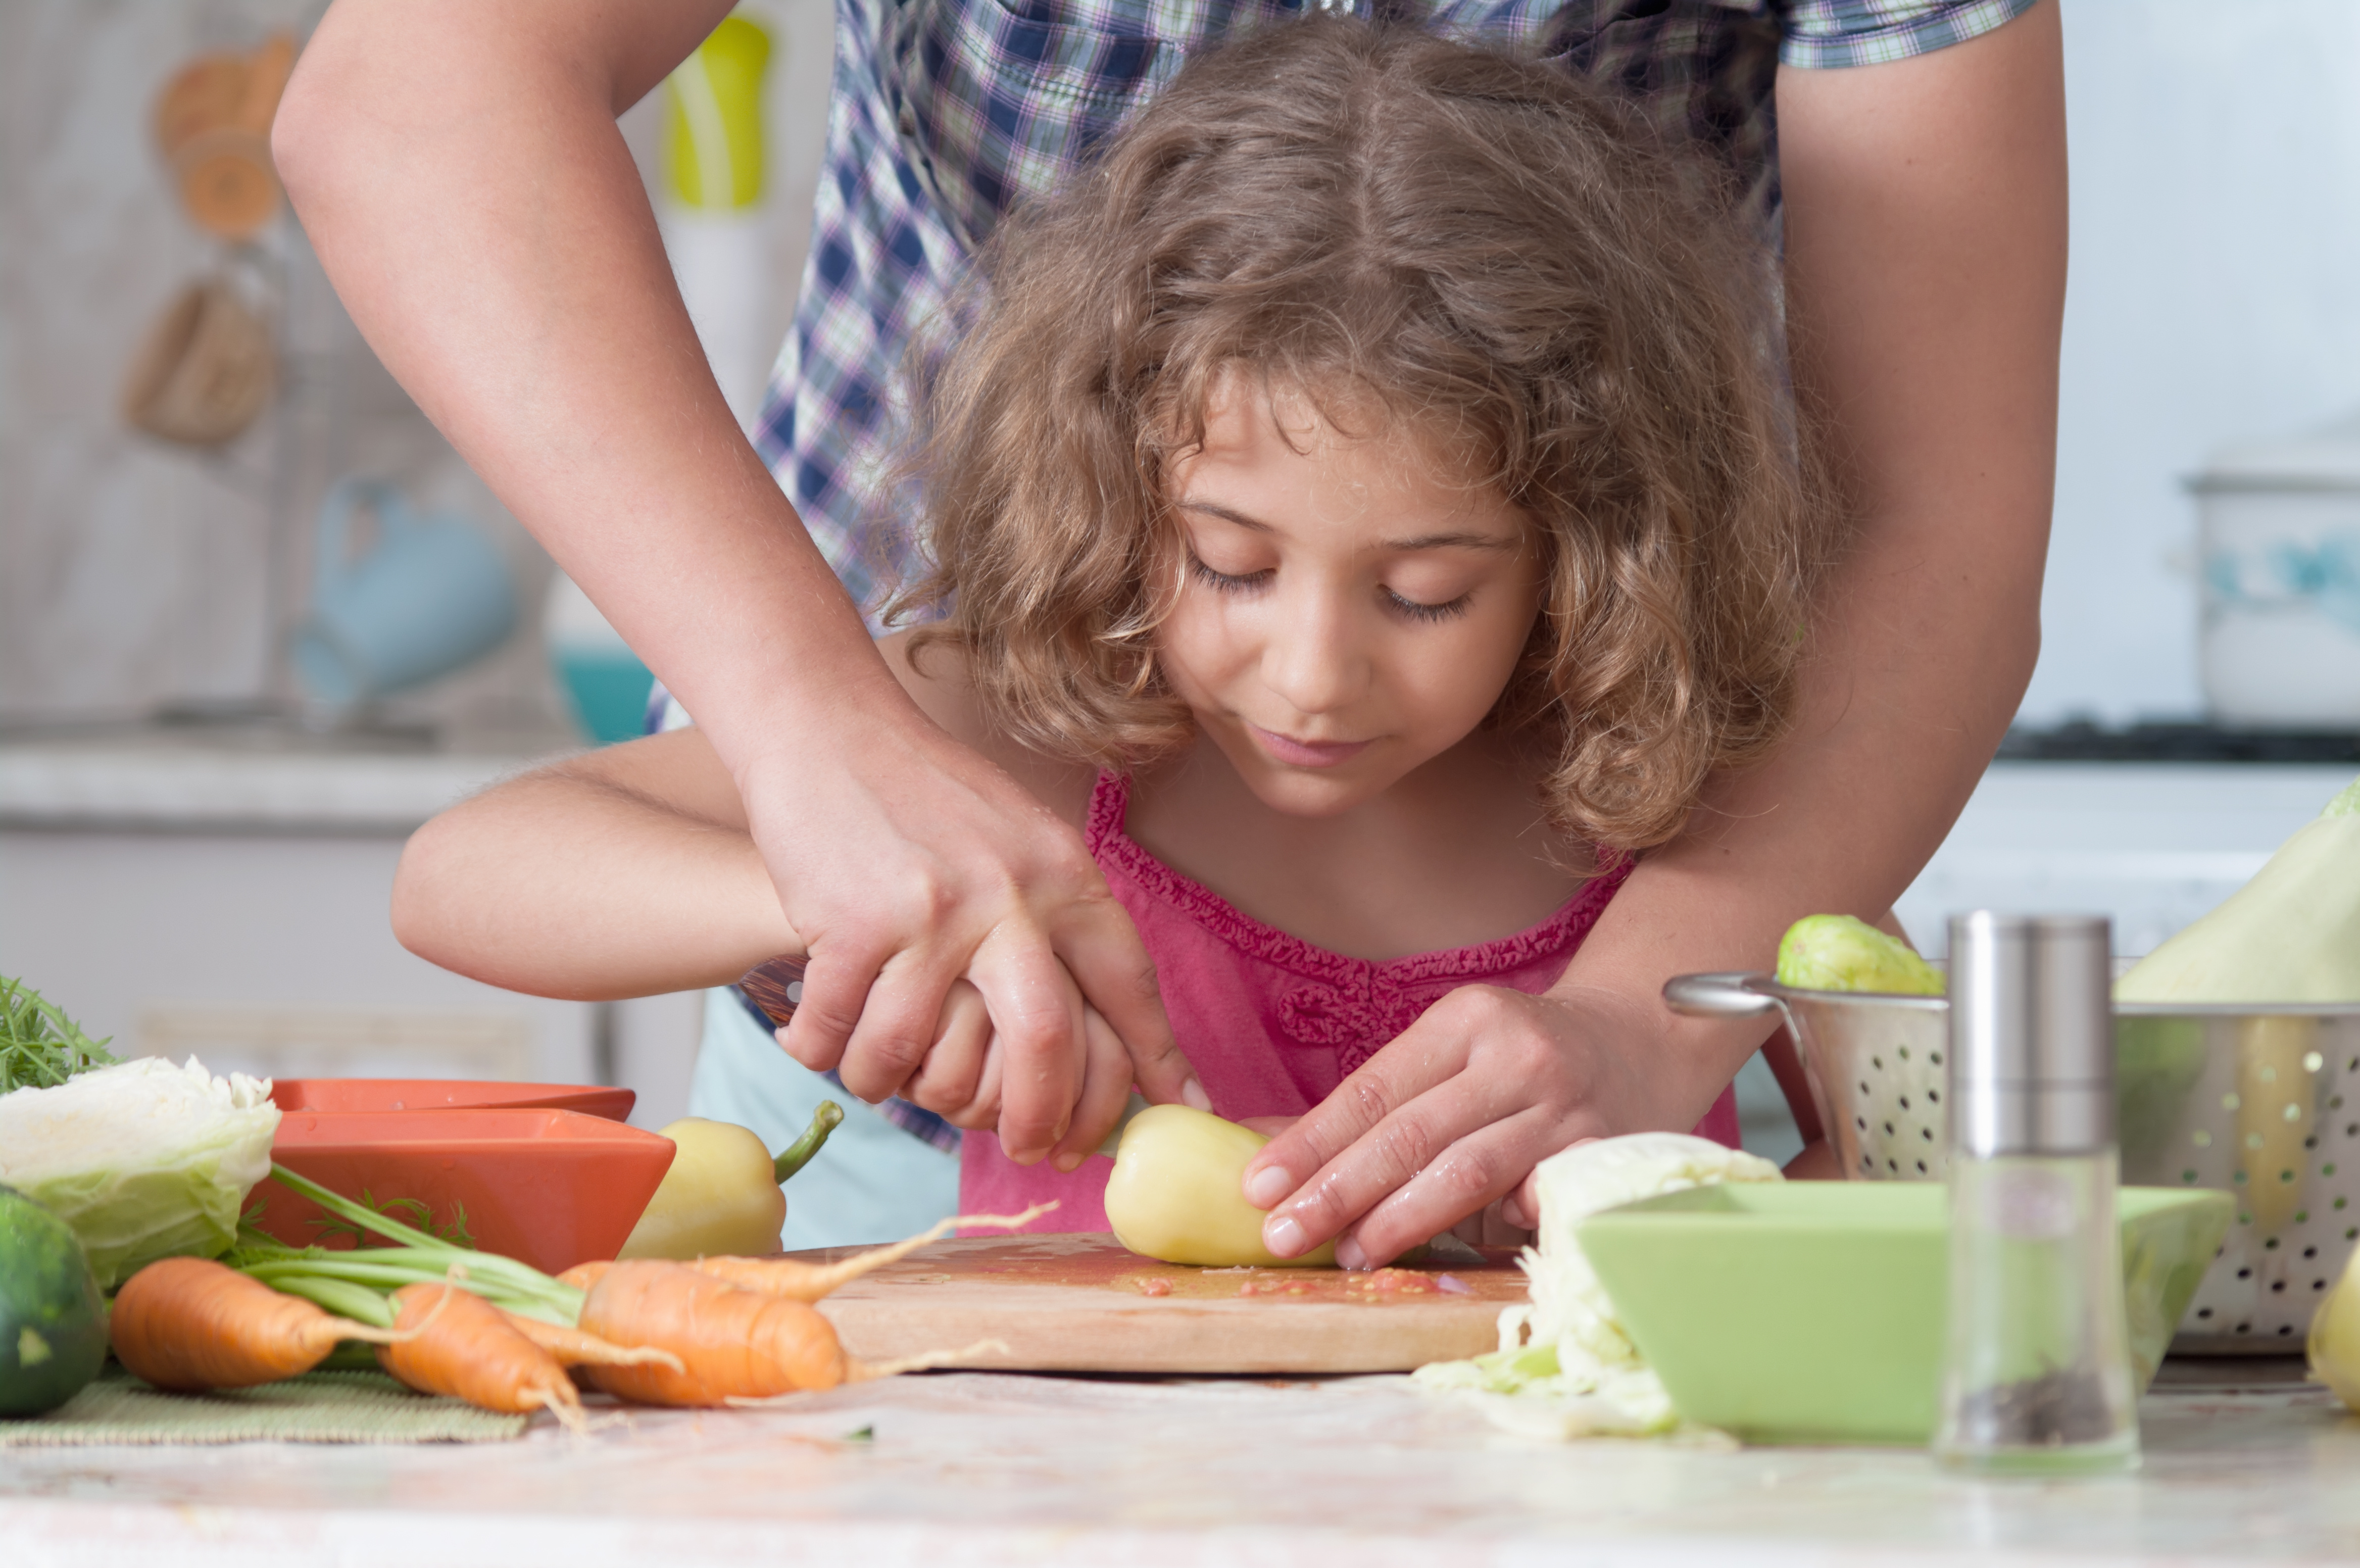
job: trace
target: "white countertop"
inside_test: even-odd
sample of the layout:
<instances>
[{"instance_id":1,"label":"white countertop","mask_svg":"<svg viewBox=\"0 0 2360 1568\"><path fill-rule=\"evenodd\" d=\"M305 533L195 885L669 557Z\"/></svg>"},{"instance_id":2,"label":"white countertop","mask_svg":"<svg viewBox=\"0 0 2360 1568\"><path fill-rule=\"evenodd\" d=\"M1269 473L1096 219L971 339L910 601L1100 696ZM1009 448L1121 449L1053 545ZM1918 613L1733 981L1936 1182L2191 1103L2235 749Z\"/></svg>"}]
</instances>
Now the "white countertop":
<instances>
[{"instance_id":1,"label":"white countertop","mask_svg":"<svg viewBox=\"0 0 2360 1568\"><path fill-rule=\"evenodd\" d=\"M104 736L0 741L0 828L202 831L296 831L406 835L442 808L558 751L551 737L535 735L449 750L394 749L286 736L235 744L200 734L135 730Z\"/></svg>"},{"instance_id":2,"label":"white countertop","mask_svg":"<svg viewBox=\"0 0 2360 1568\"><path fill-rule=\"evenodd\" d=\"M1941 1472L1919 1451L1686 1447L1661 1441L1541 1444L1499 1435L1470 1410L1418 1392L1404 1379L1125 1381L957 1373L854 1386L762 1410L632 1413L574 1439L540 1419L521 1442L475 1446L13 1450L0 1467L0 1535L12 1568L317 1564L507 1568L541 1561L586 1568L814 1563L890 1568L1235 1565L1460 1568L1549 1563L1714 1568L1733 1564L2236 1563L2350 1561L2360 1550L2360 1425L2322 1391L2212 1365L2207 1384L2151 1393L2141 1409L2147 1462L2136 1477L2077 1482L1974 1481Z\"/></svg>"}]
</instances>

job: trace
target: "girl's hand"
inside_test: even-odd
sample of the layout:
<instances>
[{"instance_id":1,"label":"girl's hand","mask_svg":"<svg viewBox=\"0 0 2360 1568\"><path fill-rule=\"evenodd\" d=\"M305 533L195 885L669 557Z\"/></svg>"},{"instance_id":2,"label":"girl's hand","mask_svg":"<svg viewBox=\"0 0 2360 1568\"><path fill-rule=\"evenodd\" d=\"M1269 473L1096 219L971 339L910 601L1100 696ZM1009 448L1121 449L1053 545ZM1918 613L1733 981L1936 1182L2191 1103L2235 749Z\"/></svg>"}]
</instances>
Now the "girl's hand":
<instances>
[{"instance_id":1,"label":"girl's hand","mask_svg":"<svg viewBox=\"0 0 2360 1568\"><path fill-rule=\"evenodd\" d=\"M933 1043L914 1070L897 1082L876 1072L877 1062L847 1057L838 1071L847 1090L871 1104L894 1095L939 1115L963 1130L1000 1130L1006 1052L990 1019L981 991L962 979L952 984L938 1019ZM1076 1069L1083 1088L1069 1122L1072 1129L1112 1124L1127 1101L1132 1081L1132 1062L1123 1044L1105 1017L1085 1005L1082 1030L1084 1047ZM1061 1148L1051 1157L1057 1169L1074 1169L1096 1149L1092 1146ZM789 1031L776 1031L783 1047Z\"/></svg>"},{"instance_id":2,"label":"girl's hand","mask_svg":"<svg viewBox=\"0 0 2360 1568\"><path fill-rule=\"evenodd\" d=\"M1535 1164L1575 1143L1648 1122L1643 1088L1623 1053L1606 1047L1643 1021L1616 1015L1612 995L1571 999L1478 984L1453 991L1263 1149L1247 1168L1242 1187L1248 1201L1272 1211L1263 1229L1264 1245L1280 1256L1294 1256L1334 1237L1338 1262L1348 1267L1373 1267L1476 1215L1487 1234L1531 1227L1535 1208L1525 1186ZM1637 1113L1608 1119L1608 1106Z\"/></svg>"}]
</instances>

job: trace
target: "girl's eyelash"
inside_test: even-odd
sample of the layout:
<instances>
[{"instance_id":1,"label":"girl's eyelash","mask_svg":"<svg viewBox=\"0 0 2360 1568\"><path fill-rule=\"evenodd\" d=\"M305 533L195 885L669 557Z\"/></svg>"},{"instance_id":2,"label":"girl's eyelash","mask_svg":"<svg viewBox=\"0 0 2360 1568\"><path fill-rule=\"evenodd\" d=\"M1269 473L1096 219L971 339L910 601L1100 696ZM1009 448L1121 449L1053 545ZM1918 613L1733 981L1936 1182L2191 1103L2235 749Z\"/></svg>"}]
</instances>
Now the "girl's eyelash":
<instances>
[{"instance_id":1,"label":"girl's eyelash","mask_svg":"<svg viewBox=\"0 0 2360 1568\"><path fill-rule=\"evenodd\" d=\"M1386 597L1392 608L1397 612L1412 620L1424 622L1436 622L1458 618L1467 613L1472 596L1463 594L1455 599L1440 604L1426 604L1407 599L1387 589Z\"/></svg>"},{"instance_id":2,"label":"girl's eyelash","mask_svg":"<svg viewBox=\"0 0 2360 1568\"><path fill-rule=\"evenodd\" d=\"M1252 591L1268 580L1268 570L1238 576L1218 572L1191 553L1188 558L1189 570L1197 580L1218 593L1244 593Z\"/></svg>"},{"instance_id":3,"label":"girl's eyelash","mask_svg":"<svg viewBox=\"0 0 2360 1568\"><path fill-rule=\"evenodd\" d=\"M1406 598L1388 589L1383 595L1390 609L1411 620L1431 623L1459 618L1468 612L1471 597L1466 594L1442 604L1426 604ZM1251 593L1264 585L1271 575L1268 569L1242 575L1227 574L1216 571L1191 552L1187 559L1188 570L1199 582L1218 592L1231 594Z\"/></svg>"}]
</instances>

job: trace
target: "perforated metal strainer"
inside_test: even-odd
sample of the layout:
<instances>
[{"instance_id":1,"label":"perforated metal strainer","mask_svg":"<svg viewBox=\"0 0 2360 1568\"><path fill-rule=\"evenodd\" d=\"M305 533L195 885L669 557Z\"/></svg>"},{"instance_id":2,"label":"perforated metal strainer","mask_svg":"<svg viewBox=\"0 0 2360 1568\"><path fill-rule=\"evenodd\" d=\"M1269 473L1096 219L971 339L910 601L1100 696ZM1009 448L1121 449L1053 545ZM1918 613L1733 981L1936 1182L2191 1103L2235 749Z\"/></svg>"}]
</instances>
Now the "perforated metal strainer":
<instances>
[{"instance_id":1,"label":"perforated metal strainer","mask_svg":"<svg viewBox=\"0 0 2360 1568\"><path fill-rule=\"evenodd\" d=\"M2199 1288L2172 1346L2186 1354L2292 1353L2300 1349L2311 1313L2360 1242L2360 1005L2171 1007L2124 1003L2115 1008L2121 1177L2127 1185L2214 1188L2238 1199L2238 1223ZM1783 986L1765 974L1683 975L1666 986L1666 1002L1683 1014L1731 1017L1781 1012L1798 1043L1821 1122L1844 1170L1855 1179L1939 1180L1945 1174L1949 1121L1945 1092L1948 1004L1945 999L1808 991Z\"/></svg>"}]
</instances>

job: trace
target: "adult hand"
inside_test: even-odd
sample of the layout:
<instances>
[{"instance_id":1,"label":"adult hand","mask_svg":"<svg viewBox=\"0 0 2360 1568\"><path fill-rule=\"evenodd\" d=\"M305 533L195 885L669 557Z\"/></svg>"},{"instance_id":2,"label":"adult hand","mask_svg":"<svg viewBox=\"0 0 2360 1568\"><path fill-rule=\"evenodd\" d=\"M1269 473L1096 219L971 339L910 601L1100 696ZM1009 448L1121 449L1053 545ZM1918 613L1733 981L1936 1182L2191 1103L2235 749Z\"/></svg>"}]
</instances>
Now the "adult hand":
<instances>
[{"instance_id":1,"label":"adult hand","mask_svg":"<svg viewBox=\"0 0 2360 1568\"><path fill-rule=\"evenodd\" d=\"M908 1097L966 1125L993 1125L1011 1159L1077 1167L1113 1127L1134 1080L1150 1101L1207 1104L1205 1093L1173 1040L1144 947L1076 834L1000 769L901 703L909 721L880 724L879 706L866 703L838 746L809 744L767 752L734 769L753 831L790 923L808 944L802 1001L781 1040L792 1056L814 1070L836 1069L853 1091L873 1100L914 1084ZM989 1095L982 1097L987 1045L999 1055Z\"/></svg>"},{"instance_id":2,"label":"adult hand","mask_svg":"<svg viewBox=\"0 0 2360 1568\"><path fill-rule=\"evenodd\" d=\"M1263 1228L1264 1245L1280 1256L1295 1256L1333 1237L1338 1262L1349 1267L1375 1266L1479 1213L1529 1230L1534 1205L1516 1197L1536 1162L1582 1140L1654 1124L1663 1113L1646 1103L1647 1083L1627 1042L1635 1035L1662 1033L1652 1020L1629 1015L1614 995L1537 995L1479 984L1450 992L1258 1154L1243 1174L1247 1200L1273 1211Z\"/></svg>"},{"instance_id":3,"label":"adult hand","mask_svg":"<svg viewBox=\"0 0 2360 1568\"><path fill-rule=\"evenodd\" d=\"M1002 1125L1006 1058L981 993L971 982L961 979L951 985L931 1048L915 1069L898 1081L869 1078L849 1066L842 1073L847 1090L872 1102L892 1094L940 1115L954 1125L968 1130L993 1130ZM1113 1123L1127 1102L1133 1077L1130 1056L1112 1028L1094 1008L1084 1007L1084 1086L1073 1119L1076 1128ZM1095 1144L1078 1151L1054 1155L1061 1169L1072 1169L1098 1146ZM787 1029L778 1031L784 1045Z\"/></svg>"}]
</instances>

